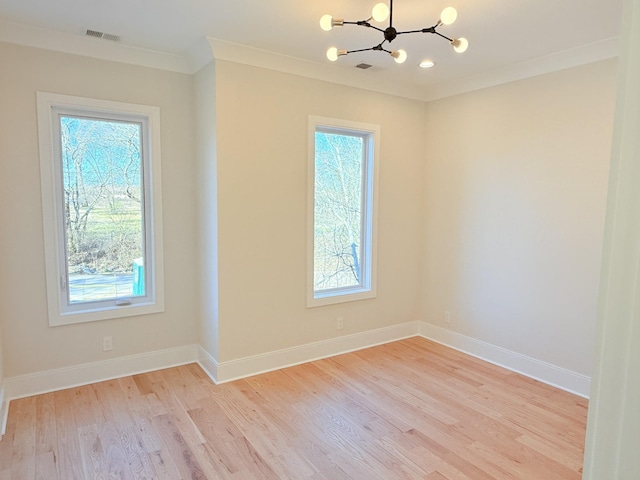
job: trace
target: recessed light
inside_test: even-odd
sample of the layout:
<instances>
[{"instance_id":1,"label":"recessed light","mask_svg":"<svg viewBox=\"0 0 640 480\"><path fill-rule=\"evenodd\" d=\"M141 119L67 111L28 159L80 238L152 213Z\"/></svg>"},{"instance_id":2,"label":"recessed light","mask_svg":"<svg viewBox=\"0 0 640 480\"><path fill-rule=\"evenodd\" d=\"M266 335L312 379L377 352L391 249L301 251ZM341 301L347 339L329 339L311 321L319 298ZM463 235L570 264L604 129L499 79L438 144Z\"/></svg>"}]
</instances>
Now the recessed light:
<instances>
[{"instance_id":1,"label":"recessed light","mask_svg":"<svg viewBox=\"0 0 640 480\"><path fill-rule=\"evenodd\" d=\"M435 66L435 62L434 62L431 60L424 60L419 64L420 68L426 69L431 68Z\"/></svg>"}]
</instances>

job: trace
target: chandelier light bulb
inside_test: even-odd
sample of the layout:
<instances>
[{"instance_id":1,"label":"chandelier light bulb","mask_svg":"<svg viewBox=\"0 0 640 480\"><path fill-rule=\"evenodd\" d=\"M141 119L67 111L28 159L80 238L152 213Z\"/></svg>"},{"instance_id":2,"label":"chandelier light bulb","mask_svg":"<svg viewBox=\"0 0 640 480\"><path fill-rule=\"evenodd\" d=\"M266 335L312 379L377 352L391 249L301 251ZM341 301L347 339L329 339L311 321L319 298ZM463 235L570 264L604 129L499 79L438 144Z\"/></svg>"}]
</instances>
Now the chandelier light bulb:
<instances>
[{"instance_id":1,"label":"chandelier light bulb","mask_svg":"<svg viewBox=\"0 0 640 480\"><path fill-rule=\"evenodd\" d=\"M440 15L440 23L445 25L449 25L453 23L454 23L457 18L457 10L453 7L445 7L447 8L443 9Z\"/></svg>"},{"instance_id":2,"label":"chandelier light bulb","mask_svg":"<svg viewBox=\"0 0 640 480\"><path fill-rule=\"evenodd\" d=\"M396 63L401 64L405 62L407 58L407 54L405 50L399 49L399 50L391 52L391 55L394 59Z\"/></svg>"},{"instance_id":3,"label":"chandelier light bulb","mask_svg":"<svg viewBox=\"0 0 640 480\"><path fill-rule=\"evenodd\" d=\"M372 18L377 22L384 22L389 16L390 11L388 5L385 3L378 3L373 7L372 12Z\"/></svg>"},{"instance_id":4,"label":"chandelier light bulb","mask_svg":"<svg viewBox=\"0 0 640 480\"><path fill-rule=\"evenodd\" d=\"M320 19L320 26L324 31L328 31L332 30L333 26L333 17L328 14L324 14Z\"/></svg>"},{"instance_id":5,"label":"chandelier light bulb","mask_svg":"<svg viewBox=\"0 0 640 480\"><path fill-rule=\"evenodd\" d=\"M348 54L348 51L345 49L338 49L335 47L331 47L327 50L327 54L326 54L328 59L333 62L337 60L340 56L344 56Z\"/></svg>"},{"instance_id":6,"label":"chandelier light bulb","mask_svg":"<svg viewBox=\"0 0 640 480\"><path fill-rule=\"evenodd\" d=\"M454 50L458 53L463 53L468 49L469 43L467 39L462 37L455 39L450 43L453 45Z\"/></svg>"}]
</instances>

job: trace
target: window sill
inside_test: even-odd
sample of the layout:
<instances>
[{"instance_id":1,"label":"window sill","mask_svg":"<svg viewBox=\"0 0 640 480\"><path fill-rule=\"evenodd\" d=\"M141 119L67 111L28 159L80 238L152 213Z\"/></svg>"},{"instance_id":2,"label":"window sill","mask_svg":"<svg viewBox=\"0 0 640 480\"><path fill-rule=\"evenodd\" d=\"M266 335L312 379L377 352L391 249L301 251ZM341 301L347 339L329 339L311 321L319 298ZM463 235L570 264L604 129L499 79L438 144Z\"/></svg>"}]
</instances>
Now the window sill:
<instances>
[{"instance_id":1,"label":"window sill","mask_svg":"<svg viewBox=\"0 0 640 480\"><path fill-rule=\"evenodd\" d=\"M51 314L49 320L49 326L61 326L89 322L122 318L164 312L164 305L157 302L155 303L144 303L122 306L110 306L98 309L93 309L61 314Z\"/></svg>"},{"instance_id":2,"label":"window sill","mask_svg":"<svg viewBox=\"0 0 640 480\"><path fill-rule=\"evenodd\" d=\"M370 289L354 289L348 291L332 292L316 294L312 297L310 296L307 300L307 308L311 308L328 305L371 299L376 297L376 292Z\"/></svg>"}]
</instances>

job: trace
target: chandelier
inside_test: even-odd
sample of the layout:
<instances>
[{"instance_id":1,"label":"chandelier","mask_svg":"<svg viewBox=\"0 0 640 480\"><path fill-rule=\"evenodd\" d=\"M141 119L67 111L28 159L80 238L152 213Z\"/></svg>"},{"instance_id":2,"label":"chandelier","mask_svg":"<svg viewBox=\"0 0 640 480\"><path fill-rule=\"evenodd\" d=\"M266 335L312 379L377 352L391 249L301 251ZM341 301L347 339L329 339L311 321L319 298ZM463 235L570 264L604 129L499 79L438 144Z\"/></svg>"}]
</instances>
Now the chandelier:
<instances>
[{"instance_id":1,"label":"chandelier","mask_svg":"<svg viewBox=\"0 0 640 480\"><path fill-rule=\"evenodd\" d=\"M379 3L374 6L370 18L359 21L347 21L335 18L327 14L321 17L320 25L323 30L329 31L336 27L340 27L344 25L356 25L374 29L384 34L384 39L378 44L368 48L349 50L330 47L327 51L327 58L332 61L336 61L339 57L354 53L368 51L378 51L385 52L391 55L397 63L404 63L408 57L405 49L391 50L385 48L385 44L389 44L399 35L415 33L431 33L443 38L450 42L456 52L462 53L467 50L469 44L466 38L450 38L435 30L443 25L450 25L457 19L457 12L455 8L449 7L443 9L437 23L431 27L414 30L398 31L393 27L393 0L389 0L389 6L385 3ZM373 21L380 23L385 22L389 18L389 25L385 30L369 23Z\"/></svg>"}]
</instances>

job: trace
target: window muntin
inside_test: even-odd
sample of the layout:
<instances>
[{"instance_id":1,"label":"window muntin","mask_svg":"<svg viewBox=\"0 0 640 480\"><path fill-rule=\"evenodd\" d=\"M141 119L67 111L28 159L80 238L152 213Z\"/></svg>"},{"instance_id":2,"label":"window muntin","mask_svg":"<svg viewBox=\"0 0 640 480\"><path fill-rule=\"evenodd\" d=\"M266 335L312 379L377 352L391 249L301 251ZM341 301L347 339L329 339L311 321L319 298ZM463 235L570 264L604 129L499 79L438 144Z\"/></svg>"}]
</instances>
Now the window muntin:
<instances>
[{"instance_id":1,"label":"window muntin","mask_svg":"<svg viewBox=\"0 0 640 480\"><path fill-rule=\"evenodd\" d=\"M164 310L163 301L160 161L159 128L159 113L158 108L58 95L38 93L44 226L50 325L58 325L156 312Z\"/></svg>"},{"instance_id":2,"label":"window muntin","mask_svg":"<svg viewBox=\"0 0 640 480\"><path fill-rule=\"evenodd\" d=\"M374 263L375 259L374 228L375 207L374 188L375 180L374 159L377 152L378 130L376 126L316 117L310 117L310 200L310 237L309 284L308 305L313 306L374 297L375 293Z\"/></svg>"}]
</instances>

